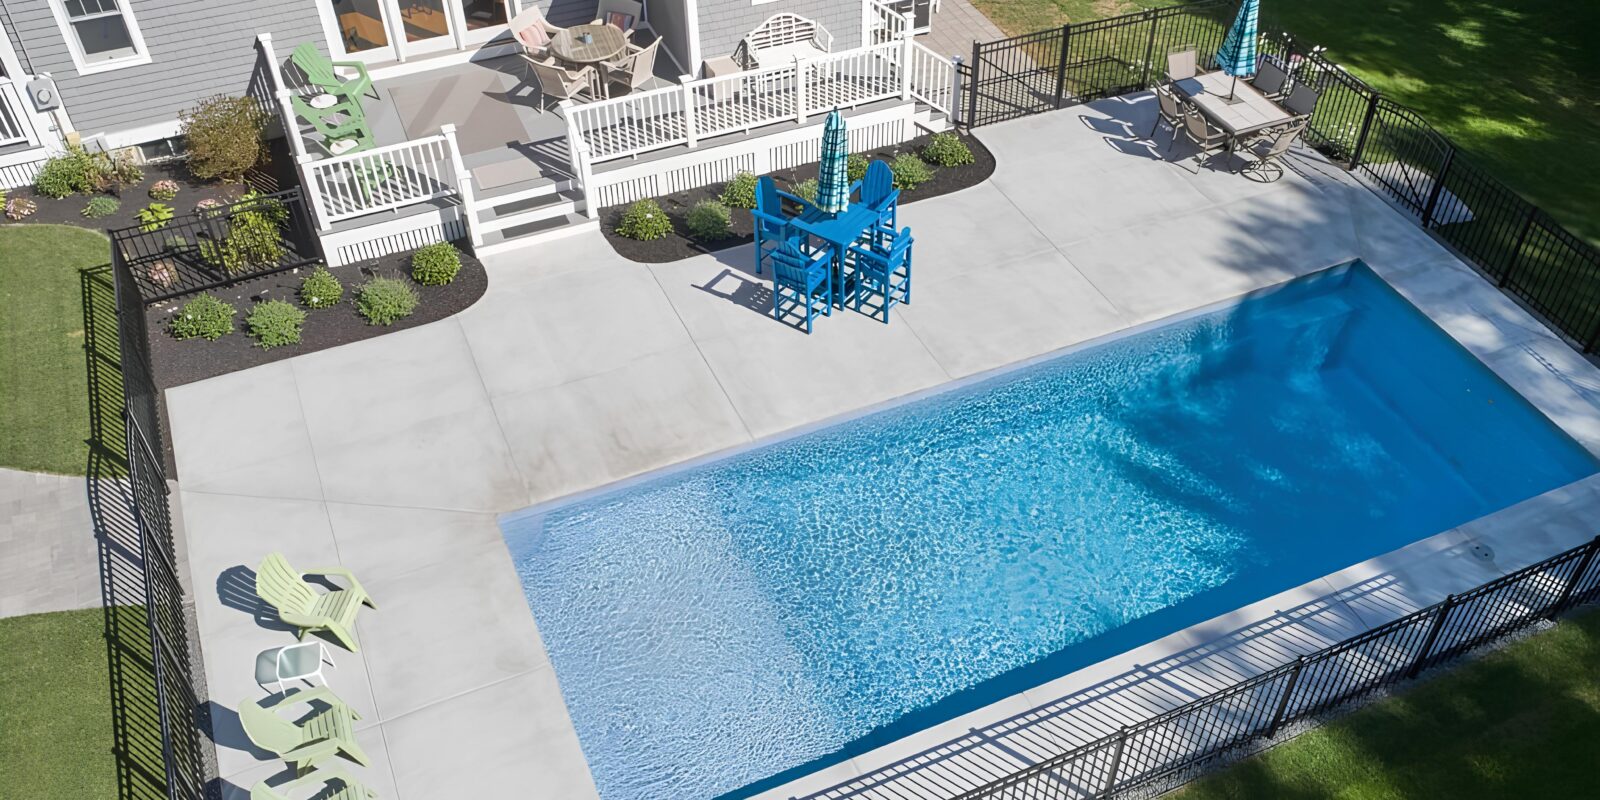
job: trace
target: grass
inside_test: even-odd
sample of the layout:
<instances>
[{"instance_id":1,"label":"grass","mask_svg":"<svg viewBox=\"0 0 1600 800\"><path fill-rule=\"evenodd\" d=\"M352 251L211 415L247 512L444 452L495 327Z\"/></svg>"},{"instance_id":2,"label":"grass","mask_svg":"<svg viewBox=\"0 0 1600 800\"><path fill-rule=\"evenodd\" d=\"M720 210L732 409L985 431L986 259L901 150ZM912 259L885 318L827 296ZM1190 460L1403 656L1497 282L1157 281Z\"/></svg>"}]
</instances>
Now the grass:
<instances>
[{"instance_id":1,"label":"grass","mask_svg":"<svg viewBox=\"0 0 1600 800\"><path fill-rule=\"evenodd\" d=\"M107 683L108 667L104 611L98 608L0 619L0 726L0 798L112 798L118 796L117 762L114 753L113 717Z\"/></svg>"},{"instance_id":2,"label":"grass","mask_svg":"<svg viewBox=\"0 0 1600 800\"><path fill-rule=\"evenodd\" d=\"M83 270L109 261L108 238L87 229L55 225L0 225L0 343L0 421L0 467L68 474L83 474L87 463L90 428L82 287Z\"/></svg>"},{"instance_id":3,"label":"grass","mask_svg":"<svg viewBox=\"0 0 1600 800\"><path fill-rule=\"evenodd\" d=\"M1344 0L1337 2L1264 0L1263 27L1293 31L1303 45L1326 45L1329 57L1393 99L1415 109L1471 155L1473 161L1589 241L1600 242L1600 211L1595 188L1600 182L1600 82L1600 50L1591 43L1591 32L1600 26L1600 3L1586 0ZM973 0L1004 32L1013 35L1157 7L1180 5L1182 0Z\"/></svg>"},{"instance_id":4,"label":"grass","mask_svg":"<svg viewBox=\"0 0 1600 800\"><path fill-rule=\"evenodd\" d=\"M1463 799L1512 797L1553 798L1593 796L1594 743L1600 742L1600 612L1591 611L1482 659L1461 666L1398 697L1385 700L1197 782L1172 796L1178 800L1221 800L1225 798L1340 798L1347 800L1428 797Z\"/></svg>"}]
</instances>

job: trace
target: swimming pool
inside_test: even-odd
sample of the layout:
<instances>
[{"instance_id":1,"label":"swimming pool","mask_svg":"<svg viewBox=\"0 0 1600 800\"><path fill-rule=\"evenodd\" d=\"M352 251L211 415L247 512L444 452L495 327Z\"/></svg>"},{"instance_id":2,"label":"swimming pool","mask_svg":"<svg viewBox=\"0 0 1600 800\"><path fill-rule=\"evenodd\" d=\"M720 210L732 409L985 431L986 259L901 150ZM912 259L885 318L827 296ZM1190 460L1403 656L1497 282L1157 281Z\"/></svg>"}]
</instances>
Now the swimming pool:
<instances>
[{"instance_id":1,"label":"swimming pool","mask_svg":"<svg viewBox=\"0 0 1600 800\"><path fill-rule=\"evenodd\" d=\"M507 515L501 524L598 787L604 800L712 797L897 736L1593 473L1596 462L1360 263L1311 275L1222 309L1072 352L810 432L566 502Z\"/></svg>"}]
</instances>

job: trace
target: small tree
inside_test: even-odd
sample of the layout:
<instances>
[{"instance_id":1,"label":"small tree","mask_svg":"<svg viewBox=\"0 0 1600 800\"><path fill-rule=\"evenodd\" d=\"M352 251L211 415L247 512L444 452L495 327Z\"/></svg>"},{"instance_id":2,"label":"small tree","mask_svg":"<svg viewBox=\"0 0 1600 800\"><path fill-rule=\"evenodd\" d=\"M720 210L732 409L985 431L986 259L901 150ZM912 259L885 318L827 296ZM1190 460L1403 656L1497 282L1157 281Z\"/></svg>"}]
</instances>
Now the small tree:
<instances>
[{"instance_id":1,"label":"small tree","mask_svg":"<svg viewBox=\"0 0 1600 800\"><path fill-rule=\"evenodd\" d=\"M182 133L187 142L189 169L197 178L241 182L244 174L260 160L262 153L261 143L266 120L265 115L253 99L246 97L216 96L199 101L195 109L180 112Z\"/></svg>"}]
</instances>

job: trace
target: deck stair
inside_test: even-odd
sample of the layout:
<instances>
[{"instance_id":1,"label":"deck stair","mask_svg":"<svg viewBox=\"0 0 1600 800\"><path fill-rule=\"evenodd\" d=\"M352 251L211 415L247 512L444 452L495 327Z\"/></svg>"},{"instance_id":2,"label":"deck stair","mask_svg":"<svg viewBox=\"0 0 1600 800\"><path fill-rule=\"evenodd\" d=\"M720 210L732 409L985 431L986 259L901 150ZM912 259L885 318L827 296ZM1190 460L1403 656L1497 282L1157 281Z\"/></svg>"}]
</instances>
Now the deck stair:
<instances>
[{"instance_id":1,"label":"deck stair","mask_svg":"<svg viewBox=\"0 0 1600 800\"><path fill-rule=\"evenodd\" d=\"M483 242L476 249L480 257L522 248L540 242L571 235L596 227L598 223L583 216L584 199L571 180L542 180L509 186L475 199L471 226Z\"/></svg>"}]
</instances>

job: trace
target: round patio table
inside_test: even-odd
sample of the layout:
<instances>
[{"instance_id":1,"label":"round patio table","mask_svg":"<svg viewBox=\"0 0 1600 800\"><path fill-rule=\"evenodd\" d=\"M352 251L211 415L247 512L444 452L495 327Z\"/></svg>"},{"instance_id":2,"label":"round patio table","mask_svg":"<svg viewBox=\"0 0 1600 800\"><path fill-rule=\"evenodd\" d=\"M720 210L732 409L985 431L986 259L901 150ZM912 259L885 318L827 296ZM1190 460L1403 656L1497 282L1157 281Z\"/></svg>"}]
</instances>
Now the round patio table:
<instances>
[{"instance_id":1,"label":"round patio table","mask_svg":"<svg viewBox=\"0 0 1600 800\"><path fill-rule=\"evenodd\" d=\"M624 32L613 26L605 24L583 24L564 29L552 37L550 46L553 53L561 60L578 64L592 64L611 59L623 51L627 42ZM586 33L590 41L583 41Z\"/></svg>"}]
</instances>

